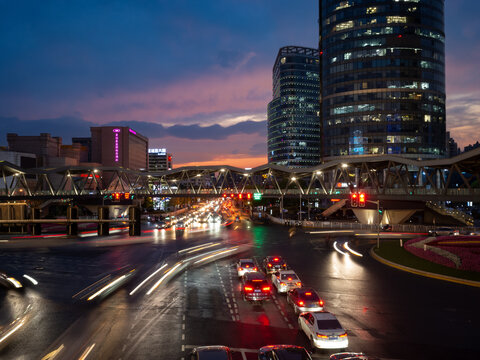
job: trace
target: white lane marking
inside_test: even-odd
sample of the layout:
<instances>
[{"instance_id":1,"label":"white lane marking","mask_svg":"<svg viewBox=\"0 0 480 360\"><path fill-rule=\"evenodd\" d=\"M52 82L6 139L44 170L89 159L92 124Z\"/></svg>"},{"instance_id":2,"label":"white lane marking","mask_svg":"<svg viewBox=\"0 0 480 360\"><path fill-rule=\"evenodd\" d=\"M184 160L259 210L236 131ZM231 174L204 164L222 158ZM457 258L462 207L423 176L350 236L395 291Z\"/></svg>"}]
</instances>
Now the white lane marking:
<instances>
[{"instance_id":1,"label":"white lane marking","mask_svg":"<svg viewBox=\"0 0 480 360\"><path fill-rule=\"evenodd\" d=\"M235 321L235 318L232 314L232 321Z\"/></svg>"},{"instance_id":2,"label":"white lane marking","mask_svg":"<svg viewBox=\"0 0 480 360\"><path fill-rule=\"evenodd\" d=\"M293 327L292 324L288 323L288 327L291 329L295 328Z\"/></svg>"},{"instance_id":3,"label":"white lane marking","mask_svg":"<svg viewBox=\"0 0 480 360\"><path fill-rule=\"evenodd\" d=\"M242 351L241 353L242 355L242 360L247 360L247 358L245 352Z\"/></svg>"},{"instance_id":4,"label":"white lane marking","mask_svg":"<svg viewBox=\"0 0 480 360\"><path fill-rule=\"evenodd\" d=\"M184 322L186 318L185 313L182 318L182 319Z\"/></svg>"},{"instance_id":5,"label":"white lane marking","mask_svg":"<svg viewBox=\"0 0 480 360\"><path fill-rule=\"evenodd\" d=\"M122 352L124 352L127 346L125 343L122 348Z\"/></svg>"},{"instance_id":6,"label":"white lane marking","mask_svg":"<svg viewBox=\"0 0 480 360\"><path fill-rule=\"evenodd\" d=\"M185 335L183 332L182 337L182 341L185 340Z\"/></svg>"},{"instance_id":7,"label":"white lane marking","mask_svg":"<svg viewBox=\"0 0 480 360\"><path fill-rule=\"evenodd\" d=\"M184 352L185 350L185 345L182 344L181 347L181 351Z\"/></svg>"},{"instance_id":8,"label":"white lane marking","mask_svg":"<svg viewBox=\"0 0 480 360\"><path fill-rule=\"evenodd\" d=\"M182 326L182 330L185 330L185 323L183 323Z\"/></svg>"}]
</instances>

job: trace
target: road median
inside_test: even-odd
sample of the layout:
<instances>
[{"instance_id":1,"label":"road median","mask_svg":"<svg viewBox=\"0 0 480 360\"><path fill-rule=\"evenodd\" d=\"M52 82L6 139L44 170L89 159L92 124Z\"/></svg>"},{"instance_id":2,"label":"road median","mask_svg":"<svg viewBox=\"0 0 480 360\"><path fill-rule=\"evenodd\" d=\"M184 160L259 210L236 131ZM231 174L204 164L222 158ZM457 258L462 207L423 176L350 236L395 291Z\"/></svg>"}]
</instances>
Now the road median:
<instances>
[{"instance_id":1,"label":"road median","mask_svg":"<svg viewBox=\"0 0 480 360\"><path fill-rule=\"evenodd\" d=\"M469 286L480 287L480 273L476 272L458 270L439 265L417 257L400 247L398 243L390 242L386 242L381 244L380 250L373 247L370 251L371 256L376 260L388 266L418 275Z\"/></svg>"}]
</instances>

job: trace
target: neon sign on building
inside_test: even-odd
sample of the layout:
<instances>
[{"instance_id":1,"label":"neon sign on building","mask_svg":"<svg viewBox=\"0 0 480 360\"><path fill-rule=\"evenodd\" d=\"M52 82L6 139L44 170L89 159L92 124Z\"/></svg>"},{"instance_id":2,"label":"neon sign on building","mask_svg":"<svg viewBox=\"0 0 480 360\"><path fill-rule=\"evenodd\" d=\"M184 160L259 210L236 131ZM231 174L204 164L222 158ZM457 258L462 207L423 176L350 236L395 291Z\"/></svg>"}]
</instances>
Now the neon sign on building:
<instances>
[{"instance_id":1,"label":"neon sign on building","mask_svg":"<svg viewBox=\"0 0 480 360\"><path fill-rule=\"evenodd\" d=\"M115 138L114 141L114 152L115 162L119 162L119 134L121 131L121 129L117 128L113 129L113 130Z\"/></svg>"}]
</instances>

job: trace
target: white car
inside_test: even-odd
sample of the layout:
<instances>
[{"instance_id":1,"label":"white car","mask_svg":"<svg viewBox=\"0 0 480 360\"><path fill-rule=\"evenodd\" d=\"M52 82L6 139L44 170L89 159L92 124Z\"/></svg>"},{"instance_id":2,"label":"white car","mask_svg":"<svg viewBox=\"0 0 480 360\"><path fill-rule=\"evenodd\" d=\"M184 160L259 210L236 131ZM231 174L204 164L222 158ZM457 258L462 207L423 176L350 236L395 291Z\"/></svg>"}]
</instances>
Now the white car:
<instances>
[{"instance_id":1,"label":"white car","mask_svg":"<svg viewBox=\"0 0 480 360\"><path fill-rule=\"evenodd\" d=\"M290 290L296 288L300 288L302 285L301 281L293 270L281 270L272 274L272 283L276 286L278 293L285 293Z\"/></svg>"},{"instance_id":2,"label":"white car","mask_svg":"<svg viewBox=\"0 0 480 360\"><path fill-rule=\"evenodd\" d=\"M240 259L237 263L237 269L238 277L243 277L245 273L250 272L257 272L258 270L254 263L255 262L251 259Z\"/></svg>"},{"instance_id":3,"label":"white car","mask_svg":"<svg viewBox=\"0 0 480 360\"><path fill-rule=\"evenodd\" d=\"M457 229L446 227L438 227L433 230L429 230L429 235L436 236L456 236L460 235L459 230Z\"/></svg>"},{"instance_id":4,"label":"white car","mask_svg":"<svg viewBox=\"0 0 480 360\"><path fill-rule=\"evenodd\" d=\"M320 312L309 312L301 313L298 318L299 328L303 331L310 341L313 348L328 349L346 349L348 346L348 337L345 330L334 315L325 311Z\"/></svg>"}]
</instances>

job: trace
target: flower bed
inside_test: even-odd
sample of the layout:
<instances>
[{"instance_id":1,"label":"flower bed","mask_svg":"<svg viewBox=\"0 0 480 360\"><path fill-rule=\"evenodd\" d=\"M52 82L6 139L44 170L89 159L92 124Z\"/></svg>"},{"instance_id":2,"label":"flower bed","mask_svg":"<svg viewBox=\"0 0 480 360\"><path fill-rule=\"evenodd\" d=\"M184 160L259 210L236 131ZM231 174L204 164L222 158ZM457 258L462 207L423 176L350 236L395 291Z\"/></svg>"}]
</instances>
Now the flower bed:
<instances>
[{"instance_id":1,"label":"flower bed","mask_svg":"<svg viewBox=\"0 0 480 360\"><path fill-rule=\"evenodd\" d=\"M455 263L451 260L447 258L437 254L427 249L426 251L421 248L413 247L415 246L409 246L409 242L411 244L411 240L410 240L405 244L404 249L416 256L424 259L430 261L434 262L441 265L446 266L453 268L456 268ZM416 239L414 239L418 241L420 240Z\"/></svg>"},{"instance_id":2,"label":"flower bed","mask_svg":"<svg viewBox=\"0 0 480 360\"><path fill-rule=\"evenodd\" d=\"M469 271L475 271L480 272L480 236L441 236L432 241L427 244L429 246L434 246L445 251L447 251L457 256L462 260L459 269ZM426 238L421 238L417 239L412 239L406 242L405 247L406 250L415 255L422 258L442 265L455 268L454 262L445 257L428 250L425 251L421 248L410 246L413 244L423 240Z\"/></svg>"}]
</instances>

